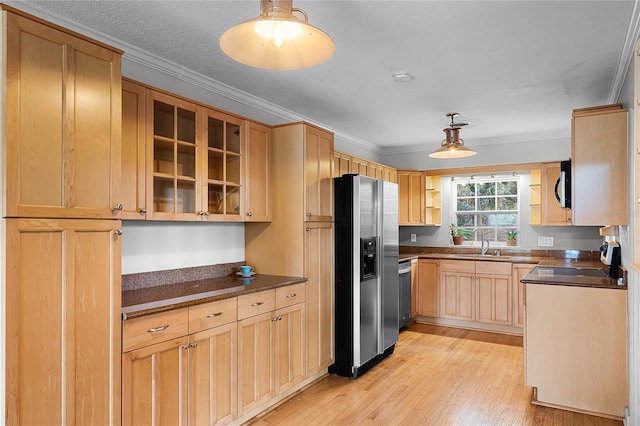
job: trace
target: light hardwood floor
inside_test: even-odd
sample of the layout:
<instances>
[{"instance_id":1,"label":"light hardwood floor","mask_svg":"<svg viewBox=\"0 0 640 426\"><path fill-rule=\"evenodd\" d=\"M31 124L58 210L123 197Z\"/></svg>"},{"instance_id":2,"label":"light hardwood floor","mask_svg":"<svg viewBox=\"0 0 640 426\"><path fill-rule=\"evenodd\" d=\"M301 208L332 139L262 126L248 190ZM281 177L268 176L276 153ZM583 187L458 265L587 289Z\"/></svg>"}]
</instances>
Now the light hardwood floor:
<instances>
[{"instance_id":1,"label":"light hardwood floor","mask_svg":"<svg viewBox=\"0 0 640 426\"><path fill-rule=\"evenodd\" d=\"M422 324L414 324L401 333L394 354L356 380L335 376L327 376L271 412L253 422L253 426L274 425L497 425L622 425L622 422L529 404L532 389L524 385L522 337L456 329Z\"/></svg>"}]
</instances>

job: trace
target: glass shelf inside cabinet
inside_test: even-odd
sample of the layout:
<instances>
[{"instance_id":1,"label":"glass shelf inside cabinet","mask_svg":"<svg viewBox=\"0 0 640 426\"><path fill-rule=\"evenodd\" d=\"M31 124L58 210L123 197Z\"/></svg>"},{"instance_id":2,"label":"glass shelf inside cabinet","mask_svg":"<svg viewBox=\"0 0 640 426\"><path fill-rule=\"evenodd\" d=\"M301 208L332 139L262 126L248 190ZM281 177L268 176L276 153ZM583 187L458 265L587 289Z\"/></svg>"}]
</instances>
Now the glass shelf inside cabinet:
<instances>
[{"instance_id":1,"label":"glass shelf inside cabinet","mask_svg":"<svg viewBox=\"0 0 640 426\"><path fill-rule=\"evenodd\" d=\"M193 180L188 180L181 179L177 180L176 197L176 213L191 213L196 211L196 182Z\"/></svg>"},{"instance_id":2,"label":"glass shelf inside cabinet","mask_svg":"<svg viewBox=\"0 0 640 426\"><path fill-rule=\"evenodd\" d=\"M177 176L196 178L196 146L193 144L177 143L177 153L176 172Z\"/></svg>"},{"instance_id":3,"label":"glass shelf inside cabinet","mask_svg":"<svg viewBox=\"0 0 640 426\"><path fill-rule=\"evenodd\" d=\"M240 187L233 185L226 185L226 215L240 215Z\"/></svg>"},{"instance_id":4,"label":"glass shelf inside cabinet","mask_svg":"<svg viewBox=\"0 0 640 426\"><path fill-rule=\"evenodd\" d=\"M226 182L235 184L239 185L240 183L241 162L240 155L227 152L226 155Z\"/></svg>"},{"instance_id":5,"label":"glass shelf inside cabinet","mask_svg":"<svg viewBox=\"0 0 640 426\"><path fill-rule=\"evenodd\" d=\"M174 143L156 139L155 138L154 142L154 158L153 169L154 173L165 174L170 176L174 175Z\"/></svg>"},{"instance_id":6,"label":"glass shelf inside cabinet","mask_svg":"<svg viewBox=\"0 0 640 426\"><path fill-rule=\"evenodd\" d=\"M175 202L174 193L174 179L156 176L153 177L153 188L154 194L153 201L154 205L153 207L155 212L166 212L170 213L174 212L174 206Z\"/></svg>"},{"instance_id":7,"label":"glass shelf inside cabinet","mask_svg":"<svg viewBox=\"0 0 640 426\"><path fill-rule=\"evenodd\" d=\"M230 123L226 123L226 151L238 154L240 154L240 128L238 125Z\"/></svg>"},{"instance_id":8,"label":"glass shelf inside cabinet","mask_svg":"<svg viewBox=\"0 0 640 426\"><path fill-rule=\"evenodd\" d=\"M224 185L220 184L214 184L210 183L208 186L208 211L212 214L224 214Z\"/></svg>"},{"instance_id":9,"label":"glass shelf inside cabinet","mask_svg":"<svg viewBox=\"0 0 640 426\"><path fill-rule=\"evenodd\" d=\"M222 150L224 149L224 121L210 117L208 117L208 147L211 148Z\"/></svg>"}]
</instances>

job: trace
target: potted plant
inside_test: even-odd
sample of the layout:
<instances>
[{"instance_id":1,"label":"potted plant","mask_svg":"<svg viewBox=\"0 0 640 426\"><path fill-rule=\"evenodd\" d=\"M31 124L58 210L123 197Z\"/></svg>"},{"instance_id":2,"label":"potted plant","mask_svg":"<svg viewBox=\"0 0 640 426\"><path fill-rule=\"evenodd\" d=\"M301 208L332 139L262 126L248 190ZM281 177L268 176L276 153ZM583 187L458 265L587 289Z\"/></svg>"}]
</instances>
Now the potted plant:
<instances>
[{"instance_id":1,"label":"potted plant","mask_svg":"<svg viewBox=\"0 0 640 426\"><path fill-rule=\"evenodd\" d=\"M506 245L509 246L516 246L517 244L517 239L518 231L514 230L508 230L506 236Z\"/></svg>"},{"instance_id":2,"label":"potted plant","mask_svg":"<svg viewBox=\"0 0 640 426\"><path fill-rule=\"evenodd\" d=\"M455 224L451 223L450 224L450 234L452 238L454 246L455 245L459 245L463 244L464 239L468 238L470 235L470 231L467 229L459 229Z\"/></svg>"}]
</instances>

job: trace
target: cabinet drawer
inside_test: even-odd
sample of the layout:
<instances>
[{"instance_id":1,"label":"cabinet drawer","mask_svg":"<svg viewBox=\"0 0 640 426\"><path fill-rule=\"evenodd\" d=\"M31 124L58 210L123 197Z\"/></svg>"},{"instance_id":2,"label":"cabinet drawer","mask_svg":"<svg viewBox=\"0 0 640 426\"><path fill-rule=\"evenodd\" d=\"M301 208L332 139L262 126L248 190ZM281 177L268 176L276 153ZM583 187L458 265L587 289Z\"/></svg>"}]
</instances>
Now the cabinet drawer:
<instances>
[{"instance_id":1,"label":"cabinet drawer","mask_svg":"<svg viewBox=\"0 0 640 426\"><path fill-rule=\"evenodd\" d=\"M479 261L476 261L476 273L481 274L504 275L511 275L512 271L512 264L509 262L480 261Z\"/></svg>"},{"instance_id":2,"label":"cabinet drawer","mask_svg":"<svg viewBox=\"0 0 640 426\"><path fill-rule=\"evenodd\" d=\"M123 321L123 353L153 344L188 335L188 308L184 308L175 310L147 316Z\"/></svg>"},{"instance_id":3,"label":"cabinet drawer","mask_svg":"<svg viewBox=\"0 0 640 426\"><path fill-rule=\"evenodd\" d=\"M297 284L278 288L275 290L276 304L276 309L277 309L293 305L294 304L301 303L305 301L305 294L306 284L304 283Z\"/></svg>"},{"instance_id":4,"label":"cabinet drawer","mask_svg":"<svg viewBox=\"0 0 640 426\"><path fill-rule=\"evenodd\" d=\"M240 320L260 314L275 310L275 290L270 290L238 296L238 304L237 308L238 316L237 320Z\"/></svg>"},{"instance_id":5,"label":"cabinet drawer","mask_svg":"<svg viewBox=\"0 0 640 426\"><path fill-rule=\"evenodd\" d=\"M189 307L189 333L193 333L237 321L237 297L231 297L226 299Z\"/></svg>"}]
</instances>

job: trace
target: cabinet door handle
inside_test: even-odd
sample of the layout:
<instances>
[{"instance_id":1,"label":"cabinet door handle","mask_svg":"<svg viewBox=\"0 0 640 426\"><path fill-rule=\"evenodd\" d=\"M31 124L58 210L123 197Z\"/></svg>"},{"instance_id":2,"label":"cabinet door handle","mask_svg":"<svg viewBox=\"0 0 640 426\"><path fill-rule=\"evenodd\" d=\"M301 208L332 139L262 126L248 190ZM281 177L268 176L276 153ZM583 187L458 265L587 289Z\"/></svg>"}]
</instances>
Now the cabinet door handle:
<instances>
[{"instance_id":1,"label":"cabinet door handle","mask_svg":"<svg viewBox=\"0 0 640 426\"><path fill-rule=\"evenodd\" d=\"M206 318L211 318L220 316L224 313L222 312L218 312L214 313L206 315Z\"/></svg>"},{"instance_id":2,"label":"cabinet door handle","mask_svg":"<svg viewBox=\"0 0 640 426\"><path fill-rule=\"evenodd\" d=\"M189 346L190 345L181 345L181 349L188 350Z\"/></svg>"},{"instance_id":3,"label":"cabinet door handle","mask_svg":"<svg viewBox=\"0 0 640 426\"><path fill-rule=\"evenodd\" d=\"M123 233L122 229L119 228L114 231L116 235L120 236L124 234Z\"/></svg>"},{"instance_id":4,"label":"cabinet door handle","mask_svg":"<svg viewBox=\"0 0 640 426\"><path fill-rule=\"evenodd\" d=\"M309 227L307 227L306 230L307 232L311 232L312 229Z\"/></svg>"},{"instance_id":5,"label":"cabinet door handle","mask_svg":"<svg viewBox=\"0 0 640 426\"><path fill-rule=\"evenodd\" d=\"M140 214L143 215L147 213L147 209L145 208L141 208L140 210Z\"/></svg>"},{"instance_id":6,"label":"cabinet door handle","mask_svg":"<svg viewBox=\"0 0 640 426\"><path fill-rule=\"evenodd\" d=\"M148 329L147 332L152 333L162 331L168 328L169 328L169 324L167 324L162 326Z\"/></svg>"},{"instance_id":7,"label":"cabinet door handle","mask_svg":"<svg viewBox=\"0 0 640 426\"><path fill-rule=\"evenodd\" d=\"M210 216L210 212L208 211L206 211L205 213L204 211L204 215L208 217Z\"/></svg>"},{"instance_id":8,"label":"cabinet door handle","mask_svg":"<svg viewBox=\"0 0 640 426\"><path fill-rule=\"evenodd\" d=\"M204 215L204 211L200 210L202 211L200 211L197 213L199 216L203 216Z\"/></svg>"},{"instance_id":9,"label":"cabinet door handle","mask_svg":"<svg viewBox=\"0 0 640 426\"><path fill-rule=\"evenodd\" d=\"M258 302L256 302L251 304L252 307L263 305L265 303L262 301Z\"/></svg>"},{"instance_id":10,"label":"cabinet door handle","mask_svg":"<svg viewBox=\"0 0 640 426\"><path fill-rule=\"evenodd\" d=\"M247 216L252 217L252 212L247 212Z\"/></svg>"},{"instance_id":11,"label":"cabinet door handle","mask_svg":"<svg viewBox=\"0 0 640 426\"><path fill-rule=\"evenodd\" d=\"M123 210L123 205L120 203L116 203L112 210L113 211L119 211Z\"/></svg>"},{"instance_id":12,"label":"cabinet door handle","mask_svg":"<svg viewBox=\"0 0 640 426\"><path fill-rule=\"evenodd\" d=\"M197 342L194 342L189 345L189 346L195 348L198 346Z\"/></svg>"},{"instance_id":13,"label":"cabinet door handle","mask_svg":"<svg viewBox=\"0 0 640 426\"><path fill-rule=\"evenodd\" d=\"M311 217L313 215L309 212L305 215L307 215L307 217Z\"/></svg>"},{"instance_id":14,"label":"cabinet door handle","mask_svg":"<svg viewBox=\"0 0 640 426\"><path fill-rule=\"evenodd\" d=\"M293 298L297 296L297 293L290 293L292 294L288 294L287 293L286 298Z\"/></svg>"}]
</instances>

